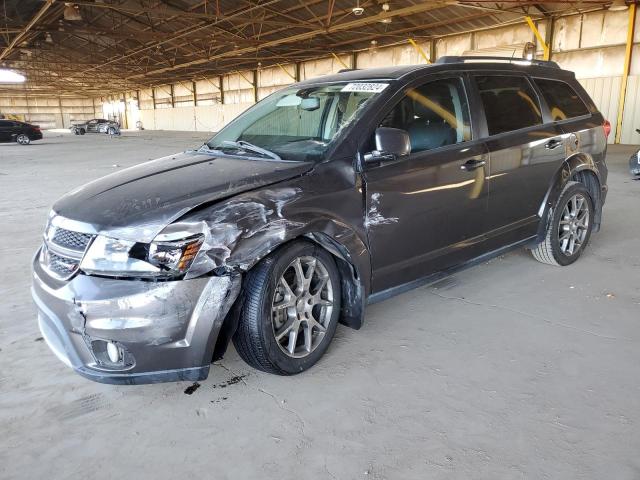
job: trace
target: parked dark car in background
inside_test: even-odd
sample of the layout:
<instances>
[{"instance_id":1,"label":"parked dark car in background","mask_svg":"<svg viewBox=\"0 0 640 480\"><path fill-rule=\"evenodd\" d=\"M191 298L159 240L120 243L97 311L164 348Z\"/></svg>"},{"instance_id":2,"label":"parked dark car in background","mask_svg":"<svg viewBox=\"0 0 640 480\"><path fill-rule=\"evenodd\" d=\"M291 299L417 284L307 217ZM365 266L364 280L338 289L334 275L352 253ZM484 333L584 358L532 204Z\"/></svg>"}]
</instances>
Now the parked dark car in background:
<instances>
[{"instance_id":1,"label":"parked dark car in background","mask_svg":"<svg viewBox=\"0 0 640 480\"><path fill-rule=\"evenodd\" d=\"M70 127L71 132L77 135L83 135L86 133L103 133L113 135L120 134L120 127L118 122L104 119L93 119L86 122L74 124Z\"/></svg>"},{"instance_id":2,"label":"parked dark car in background","mask_svg":"<svg viewBox=\"0 0 640 480\"><path fill-rule=\"evenodd\" d=\"M44 242L33 261L33 293L43 337L61 360L89 379L113 384L206 379L212 359L221 358L231 339L241 357L255 368L284 376L308 370L326 352L339 322L358 330L363 324L365 305L436 279L463 267L520 246L530 249L537 260L552 265L571 265L584 251L592 232L599 230L607 188L606 148L610 126L571 72L562 70L553 62L455 57L444 57L435 64L348 71L287 86L251 107L198 149L144 163L110 175L68 193L53 206L44 232Z\"/></svg>"},{"instance_id":3,"label":"parked dark car in background","mask_svg":"<svg viewBox=\"0 0 640 480\"><path fill-rule=\"evenodd\" d=\"M43 139L43 135L39 126L14 120L0 120L0 142L16 142L22 145L28 145L31 141Z\"/></svg>"}]
</instances>

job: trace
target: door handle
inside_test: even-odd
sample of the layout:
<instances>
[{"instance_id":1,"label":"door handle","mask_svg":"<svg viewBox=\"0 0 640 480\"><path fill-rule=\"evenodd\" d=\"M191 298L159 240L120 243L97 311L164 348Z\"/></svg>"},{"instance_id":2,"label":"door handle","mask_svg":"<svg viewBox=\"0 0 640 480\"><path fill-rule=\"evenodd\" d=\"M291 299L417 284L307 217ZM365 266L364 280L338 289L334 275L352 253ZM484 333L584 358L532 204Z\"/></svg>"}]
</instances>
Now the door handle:
<instances>
[{"instance_id":1,"label":"door handle","mask_svg":"<svg viewBox=\"0 0 640 480\"><path fill-rule=\"evenodd\" d=\"M484 160L468 160L468 161L461 165L459 169L466 171L472 171L485 165L486 165L486 161Z\"/></svg>"},{"instance_id":2,"label":"door handle","mask_svg":"<svg viewBox=\"0 0 640 480\"><path fill-rule=\"evenodd\" d=\"M554 149L562 145L562 141L557 139L553 139L551 140L545 144L545 148L548 149Z\"/></svg>"}]
</instances>

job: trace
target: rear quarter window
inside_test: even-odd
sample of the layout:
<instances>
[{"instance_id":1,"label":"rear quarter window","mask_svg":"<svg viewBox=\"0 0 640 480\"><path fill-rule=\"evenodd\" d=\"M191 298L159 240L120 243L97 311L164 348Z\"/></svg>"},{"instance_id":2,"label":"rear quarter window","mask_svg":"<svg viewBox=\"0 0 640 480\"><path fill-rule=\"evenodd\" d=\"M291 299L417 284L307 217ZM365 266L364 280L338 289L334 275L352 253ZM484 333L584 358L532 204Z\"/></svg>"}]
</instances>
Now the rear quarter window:
<instances>
[{"instance_id":1,"label":"rear quarter window","mask_svg":"<svg viewBox=\"0 0 640 480\"><path fill-rule=\"evenodd\" d=\"M540 90L549 107L553 121L559 121L590 114L589 110L582 100L572 87L568 84L560 81L544 79L533 79Z\"/></svg>"},{"instance_id":2,"label":"rear quarter window","mask_svg":"<svg viewBox=\"0 0 640 480\"><path fill-rule=\"evenodd\" d=\"M541 110L538 98L532 86L524 76L503 76L483 75L475 77L476 82L483 104L489 135L496 135L504 132L513 131L541 124L543 123Z\"/></svg>"}]
</instances>

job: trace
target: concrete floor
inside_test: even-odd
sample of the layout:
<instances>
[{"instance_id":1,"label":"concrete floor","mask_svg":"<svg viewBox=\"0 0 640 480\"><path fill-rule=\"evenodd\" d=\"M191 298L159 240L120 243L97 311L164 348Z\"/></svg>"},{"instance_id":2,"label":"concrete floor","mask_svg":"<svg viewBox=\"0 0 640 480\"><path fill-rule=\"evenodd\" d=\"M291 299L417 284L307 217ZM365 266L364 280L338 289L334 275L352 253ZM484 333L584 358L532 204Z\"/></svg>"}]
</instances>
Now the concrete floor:
<instances>
[{"instance_id":1,"label":"concrete floor","mask_svg":"<svg viewBox=\"0 0 640 480\"><path fill-rule=\"evenodd\" d=\"M207 136L192 133L146 132L116 138L51 134L31 146L0 145L1 296L0 321L0 478L115 478L314 479L558 478L627 479L640 478L640 249L640 184L629 177L626 163L632 147L610 148L610 191L601 232L593 236L587 252L574 266L563 268L540 265L525 251L514 252L463 272L430 287L421 288L367 308L366 325L359 332L340 326L329 352L309 373L285 379L249 369L232 349L191 396L184 393L188 383L127 387L106 386L85 380L60 364L41 339L30 297L30 260L39 243L47 212L54 200L72 187L120 168L200 144Z\"/></svg>"}]
</instances>

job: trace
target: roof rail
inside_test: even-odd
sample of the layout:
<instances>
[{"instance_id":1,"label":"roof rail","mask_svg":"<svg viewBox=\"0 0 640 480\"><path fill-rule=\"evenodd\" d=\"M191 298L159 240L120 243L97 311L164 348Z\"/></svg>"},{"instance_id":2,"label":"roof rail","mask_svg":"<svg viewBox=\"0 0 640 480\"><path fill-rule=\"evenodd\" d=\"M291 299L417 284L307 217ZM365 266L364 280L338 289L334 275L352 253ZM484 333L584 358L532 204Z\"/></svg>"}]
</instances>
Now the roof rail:
<instances>
[{"instance_id":1,"label":"roof rail","mask_svg":"<svg viewBox=\"0 0 640 480\"><path fill-rule=\"evenodd\" d=\"M468 62L487 62L510 63L541 66L561 69L557 62L534 59L529 60L524 58L510 57L486 56L442 56L434 63L439 64L463 63Z\"/></svg>"},{"instance_id":2,"label":"roof rail","mask_svg":"<svg viewBox=\"0 0 640 480\"><path fill-rule=\"evenodd\" d=\"M344 68L337 71L339 72L336 73L342 73L347 72L361 70L357 68Z\"/></svg>"}]
</instances>

